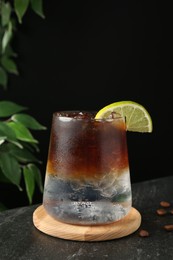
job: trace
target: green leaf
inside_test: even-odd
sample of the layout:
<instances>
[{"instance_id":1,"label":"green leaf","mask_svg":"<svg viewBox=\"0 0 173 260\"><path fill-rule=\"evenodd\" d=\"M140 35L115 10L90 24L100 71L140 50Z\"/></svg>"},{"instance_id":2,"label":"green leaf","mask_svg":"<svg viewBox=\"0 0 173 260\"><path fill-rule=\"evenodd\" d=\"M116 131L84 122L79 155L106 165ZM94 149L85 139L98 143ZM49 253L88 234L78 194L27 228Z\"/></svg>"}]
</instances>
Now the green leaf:
<instances>
[{"instance_id":1,"label":"green leaf","mask_svg":"<svg viewBox=\"0 0 173 260\"><path fill-rule=\"evenodd\" d=\"M43 186L41 173L38 167L34 164L30 164L29 166L32 170L34 172L34 176L36 183L38 186L40 191L43 192Z\"/></svg>"},{"instance_id":2,"label":"green leaf","mask_svg":"<svg viewBox=\"0 0 173 260\"><path fill-rule=\"evenodd\" d=\"M21 189L20 185L21 175L21 171L20 166L16 159L8 153L6 153L0 152L0 166L3 173L7 179L8 179L20 189Z\"/></svg>"},{"instance_id":3,"label":"green leaf","mask_svg":"<svg viewBox=\"0 0 173 260\"><path fill-rule=\"evenodd\" d=\"M36 151L36 152L40 152L40 150L38 144L33 143L29 143L23 142L21 141L22 144L24 148L25 148L33 153Z\"/></svg>"},{"instance_id":4,"label":"green leaf","mask_svg":"<svg viewBox=\"0 0 173 260\"><path fill-rule=\"evenodd\" d=\"M7 29L6 29L2 39L2 52L4 53L6 48L10 41L12 36L12 23L13 22L9 21Z\"/></svg>"},{"instance_id":5,"label":"green leaf","mask_svg":"<svg viewBox=\"0 0 173 260\"><path fill-rule=\"evenodd\" d=\"M12 182L8 179L6 177L2 171L0 167L0 182L7 183L9 184L10 183Z\"/></svg>"},{"instance_id":6,"label":"green leaf","mask_svg":"<svg viewBox=\"0 0 173 260\"><path fill-rule=\"evenodd\" d=\"M0 134L1 136L5 136L8 141L13 143L21 148L22 148L22 146L18 141L16 135L14 131L8 124L9 123L4 122L0 122Z\"/></svg>"},{"instance_id":7,"label":"green leaf","mask_svg":"<svg viewBox=\"0 0 173 260\"><path fill-rule=\"evenodd\" d=\"M8 57L17 57L18 56L17 53L15 53L10 45L7 45L5 52L5 55Z\"/></svg>"},{"instance_id":8,"label":"green leaf","mask_svg":"<svg viewBox=\"0 0 173 260\"><path fill-rule=\"evenodd\" d=\"M2 145L4 143L7 138L6 136L1 136L0 137L0 145ZM0 135L1 135L1 131L0 130Z\"/></svg>"},{"instance_id":9,"label":"green leaf","mask_svg":"<svg viewBox=\"0 0 173 260\"><path fill-rule=\"evenodd\" d=\"M35 139L33 137L31 133L25 126L18 122L9 122L8 124L15 132L17 139L21 140L22 141L33 143L37 143L39 142Z\"/></svg>"},{"instance_id":10,"label":"green leaf","mask_svg":"<svg viewBox=\"0 0 173 260\"><path fill-rule=\"evenodd\" d=\"M3 66L6 70L7 72L12 73L18 75L18 72L17 67L14 61L6 56L3 56L1 60L2 67Z\"/></svg>"},{"instance_id":11,"label":"green leaf","mask_svg":"<svg viewBox=\"0 0 173 260\"><path fill-rule=\"evenodd\" d=\"M14 6L16 14L18 18L19 23L22 23L22 19L27 10L27 9L29 5L29 0L14 0Z\"/></svg>"},{"instance_id":12,"label":"green leaf","mask_svg":"<svg viewBox=\"0 0 173 260\"><path fill-rule=\"evenodd\" d=\"M24 167L23 170L24 179L26 188L27 195L29 200L29 203L32 204L32 200L35 188L35 180L34 173L32 169L29 165L28 165Z\"/></svg>"},{"instance_id":13,"label":"green leaf","mask_svg":"<svg viewBox=\"0 0 173 260\"><path fill-rule=\"evenodd\" d=\"M26 107L19 105L13 102L7 101L0 101L0 117L7 117L19 112L20 112L27 109Z\"/></svg>"},{"instance_id":14,"label":"green leaf","mask_svg":"<svg viewBox=\"0 0 173 260\"><path fill-rule=\"evenodd\" d=\"M3 136L4 135L9 139L16 140L16 136L14 131L12 131L14 130L10 128L6 122L1 122L0 120L0 130L2 134L3 132Z\"/></svg>"},{"instance_id":15,"label":"green leaf","mask_svg":"<svg viewBox=\"0 0 173 260\"><path fill-rule=\"evenodd\" d=\"M20 149L19 147L14 146L14 145L9 143L8 145L7 143L7 147L11 155L13 155L19 162L24 163L30 163L32 162L41 163L31 152L24 148Z\"/></svg>"},{"instance_id":16,"label":"green leaf","mask_svg":"<svg viewBox=\"0 0 173 260\"><path fill-rule=\"evenodd\" d=\"M43 12L43 4L42 0L31 0L31 6L34 12L38 15L43 18L45 18L45 16Z\"/></svg>"},{"instance_id":17,"label":"green leaf","mask_svg":"<svg viewBox=\"0 0 173 260\"><path fill-rule=\"evenodd\" d=\"M25 114L16 114L14 115L13 115L11 119L16 122L20 122L21 123L28 128L35 130L44 130L47 128L45 127L39 123L36 119L29 115Z\"/></svg>"},{"instance_id":18,"label":"green leaf","mask_svg":"<svg viewBox=\"0 0 173 260\"><path fill-rule=\"evenodd\" d=\"M18 141L15 141L18 139L15 140L9 139L5 136L6 137L2 136L2 139L0 141L1 148L2 146L3 145L5 141L7 141L12 144L13 144L21 149L23 148L22 144ZM0 130L0 136L2 134ZM2 140L3 139L5 140Z\"/></svg>"},{"instance_id":19,"label":"green leaf","mask_svg":"<svg viewBox=\"0 0 173 260\"><path fill-rule=\"evenodd\" d=\"M5 90L7 86L7 80L8 80L6 71L1 67L0 68L0 86L1 84L4 88Z\"/></svg>"},{"instance_id":20,"label":"green leaf","mask_svg":"<svg viewBox=\"0 0 173 260\"><path fill-rule=\"evenodd\" d=\"M9 22L11 13L11 6L9 2L2 2L1 5L1 16L2 26L6 26Z\"/></svg>"}]
</instances>

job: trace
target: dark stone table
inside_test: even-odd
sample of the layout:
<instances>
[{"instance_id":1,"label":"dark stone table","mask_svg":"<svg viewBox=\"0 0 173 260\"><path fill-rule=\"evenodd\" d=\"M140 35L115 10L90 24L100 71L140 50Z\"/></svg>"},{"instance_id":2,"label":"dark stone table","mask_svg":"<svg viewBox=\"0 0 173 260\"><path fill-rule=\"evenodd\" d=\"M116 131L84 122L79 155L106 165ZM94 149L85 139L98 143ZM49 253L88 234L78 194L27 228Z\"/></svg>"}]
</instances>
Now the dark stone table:
<instances>
[{"instance_id":1,"label":"dark stone table","mask_svg":"<svg viewBox=\"0 0 173 260\"><path fill-rule=\"evenodd\" d=\"M32 217L34 210L39 206L37 205L26 207L18 208L6 211L0 214L0 260L35 260L40 259L44 260L48 259L67 260L76 260L81 259L83 260L96 259L100 260L105 259L124 260L128 259L132 260L161 259L173 260L173 231L166 231L163 227L167 224L173 224L173 216L169 211L173 206L173 176L168 176L168 177L132 184L133 198L133 206L138 209L142 216L142 223L140 229L128 236L118 239L108 241L92 242L84 242L64 240L46 235L35 228L32 221ZM171 204L167 214L163 216L157 215L156 210L162 206L160 206L160 201L169 201ZM139 231L141 228L149 231L149 237L139 237Z\"/></svg>"}]
</instances>

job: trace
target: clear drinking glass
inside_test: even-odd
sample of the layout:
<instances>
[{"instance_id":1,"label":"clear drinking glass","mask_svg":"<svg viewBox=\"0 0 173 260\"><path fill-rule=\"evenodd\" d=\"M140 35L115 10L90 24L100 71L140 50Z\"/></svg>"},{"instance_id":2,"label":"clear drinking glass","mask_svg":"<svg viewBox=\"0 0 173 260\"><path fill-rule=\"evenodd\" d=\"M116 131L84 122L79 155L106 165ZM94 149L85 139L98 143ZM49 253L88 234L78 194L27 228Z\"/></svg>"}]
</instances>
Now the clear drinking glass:
<instances>
[{"instance_id":1,"label":"clear drinking glass","mask_svg":"<svg viewBox=\"0 0 173 260\"><path fill-rule=\"evenodd\" d=\"M132 206L131 187L127 145L125 119L120 116L113 118L99 120L94 119L95 113L75 111L64 111L60 112L55 112L53 115L48 156L43 197L43 205L47 213L59 221L72 224L87 225L108 224L119 220L128 214Z\"/></svg>"}]
</instances>

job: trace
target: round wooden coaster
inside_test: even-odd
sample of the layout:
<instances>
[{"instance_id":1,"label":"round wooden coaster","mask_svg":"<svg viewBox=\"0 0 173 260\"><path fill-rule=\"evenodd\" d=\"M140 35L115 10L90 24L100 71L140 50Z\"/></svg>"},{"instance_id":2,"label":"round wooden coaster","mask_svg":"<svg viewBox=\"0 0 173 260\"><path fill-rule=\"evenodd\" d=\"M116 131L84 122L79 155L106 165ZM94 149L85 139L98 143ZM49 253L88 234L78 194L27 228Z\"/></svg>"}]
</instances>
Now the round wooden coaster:
<instances>
[{"instance_id":1,"label":"round wooden coaster","mask_svg":"<svg viewBox=\"0 0 173 260\"><path fill-rule=\"evenodd\" d=\"M132 207L128 215L122 219L116 222L109 224L88 226L68 224L60 222L49 216L42 205L34 210L33 217L33 222L35 227L39 230L46 234L56 237L69 240L84 241L102 241L115 239L123 237L128 235L136 231L139 227L141 223L141 215L136 209Z\"/></svg>"}]
</instances>

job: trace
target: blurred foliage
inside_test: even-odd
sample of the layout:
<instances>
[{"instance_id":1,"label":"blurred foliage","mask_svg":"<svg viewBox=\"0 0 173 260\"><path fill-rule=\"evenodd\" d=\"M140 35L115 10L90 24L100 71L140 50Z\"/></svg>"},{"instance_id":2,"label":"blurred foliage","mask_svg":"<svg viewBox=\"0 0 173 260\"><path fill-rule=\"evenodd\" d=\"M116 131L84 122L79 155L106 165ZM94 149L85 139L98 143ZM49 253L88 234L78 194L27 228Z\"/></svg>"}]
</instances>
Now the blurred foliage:
<instances>
[{"instance_id":1,"label":"blurred foliage","mask_svg":"<svg viewBox=\"0 0 173 260\"><path fill-rule=\"evenodd\" d=\"M29 8L30 8L38 15L43 18L45 17L43 11L43 5L42 0L14 0L10 1L0 0L0 86L6 89L8 84L8 73L11 73L17 75L19 74L16 62L17 53L12 49L12 47L11 43L14 35L17 29L17 26L21 24L24 16Z\"/></svg>"},{"instance_id":2,"label":"blurred foliage","mask_svg":"<svg viewBox=\"0 0 173 260\"><path fill-rule=\"evenodd\" d=\"M43 188L40 170L38 166L41 162L37 159L36 155L39 151L38 142L33 135L33 131L38 130L44 130L47 128L42 125L33 117L25 112L28 108L7 100L2 100L0 103L0 182L16 185L20 191L25 190L28 198L29 204L32 204L34 192L37 185L41 193L43 192ZM0 85L6 92L8 85L8 77L9 73L19 75L19 73L16 62L17 53L12 49L12 41L19 25L23 23L23 18L29 8L42 18L45 18L43 11L43 5L42 0L12 0L10 1L0 0ZM6 207L0 199L0 210L6 209ZM23 188L21 183L26 184Z\"/></svg>"}]
</instances>

